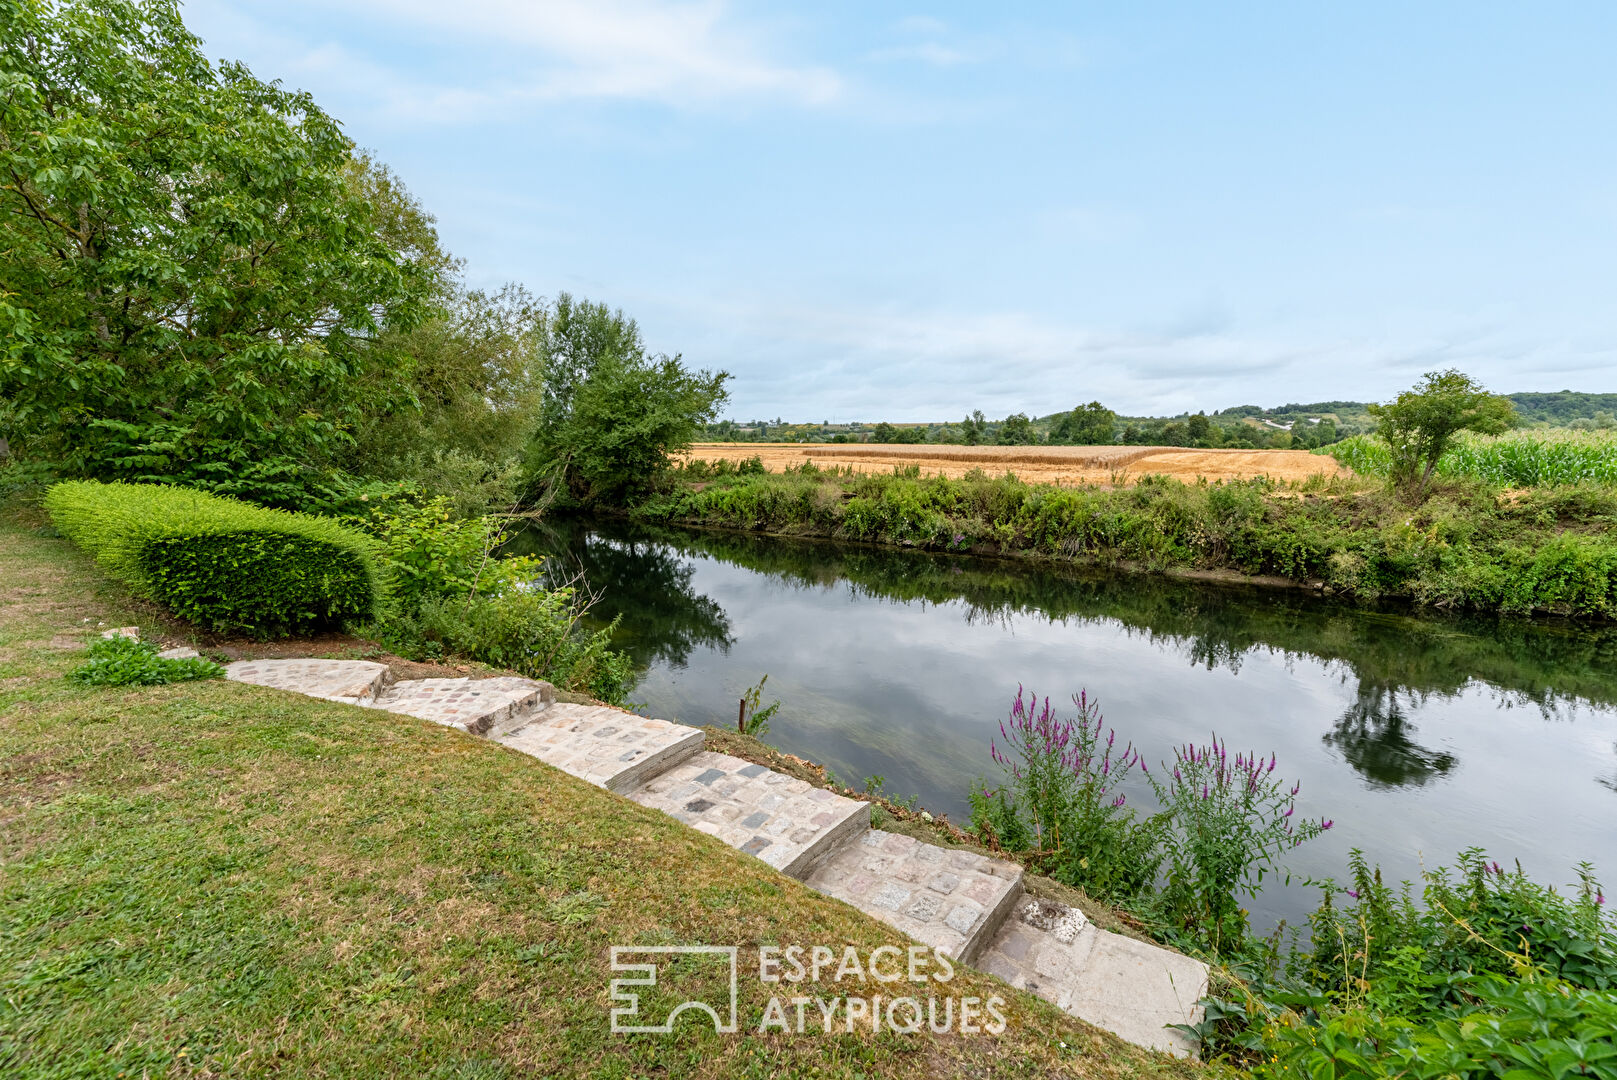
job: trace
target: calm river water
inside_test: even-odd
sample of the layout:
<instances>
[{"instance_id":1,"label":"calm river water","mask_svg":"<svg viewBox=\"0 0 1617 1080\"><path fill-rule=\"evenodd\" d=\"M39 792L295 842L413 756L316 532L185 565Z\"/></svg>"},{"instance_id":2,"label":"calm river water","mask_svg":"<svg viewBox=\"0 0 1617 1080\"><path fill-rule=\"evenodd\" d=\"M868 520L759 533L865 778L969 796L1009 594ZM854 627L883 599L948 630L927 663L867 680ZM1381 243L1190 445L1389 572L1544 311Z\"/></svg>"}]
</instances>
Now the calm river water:
<instances>
[{"instance_id":1,"label":"calm river water","mask_svg":"<svg viewBox=\"0 0 1617 1080\"><path fill-rule=\"evenodd\" d=\"M650 714L695 724L733 724L740 693L768 672L767 699L782 701L766 741L829 766L847 783L880 774L890 795L919 795L922 806L963 823L972 779L997 776L988 746L1020 685L1065 704L1081 688L1098 698L1107 721L1156 763L1177 744L1219 733L1234 748L1278 753L1277 774L1303 782L1298 813L1335 819L1335 829L1289 856L1293 875L1342 875L1349 849L1359 846L1396 881L1478 845L1505 864L1515 859L1542 881L1568 882L1583 859L1617 885L1617 630L1358 611L1293 591L1182 583L1155 577L1046 570L1007 562L715 533L575 524L542 526L518 539L517 548L556 555L604 594L598 614L622 617L618 640L645 672L632 696ZM1319 895L1295 882L1270 886L1252 907L1256 925L1299 924ZM1130 792L1131 804L1150 808L1147 789Z\"/></svg>"}]
</instances>

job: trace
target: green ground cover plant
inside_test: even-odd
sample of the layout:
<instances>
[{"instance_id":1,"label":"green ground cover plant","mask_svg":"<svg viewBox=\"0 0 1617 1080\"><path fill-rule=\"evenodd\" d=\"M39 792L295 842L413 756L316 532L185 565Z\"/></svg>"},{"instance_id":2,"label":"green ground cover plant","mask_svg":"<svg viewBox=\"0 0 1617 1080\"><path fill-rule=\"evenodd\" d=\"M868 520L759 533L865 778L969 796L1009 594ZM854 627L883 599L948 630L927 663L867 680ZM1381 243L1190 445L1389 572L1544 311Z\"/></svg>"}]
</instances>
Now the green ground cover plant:
<instances>
[{"instance_id":1,"label":"green ground cover plant","mask_svg":"<svg viewBox=\"0 0 1617 1080\"><path fill-rule=\"evenodd\" d=\"M378 564L376 546L362 533L328 519L266 508L190 489L164 485L77 481L58 483L46 492L43 503L55 527L119 579L180 617L212 630L262 637L302 633L374 616L387 599L389 581Z\"/></svg>"},{"instance_id":2,"label":"green ground cover plant","mask_svg":"<svg viewBox=\"0 0 1617 1080\"><path fill-rule=\"evenodd\" d=\"M67 677L73 681L87 685L104 686L147 686L224 677L224 669L219 665L202 657L174 658L161 657L155 644L120 635L91 642L86 662L71 670Z\"/></svg>"}]
</instances>

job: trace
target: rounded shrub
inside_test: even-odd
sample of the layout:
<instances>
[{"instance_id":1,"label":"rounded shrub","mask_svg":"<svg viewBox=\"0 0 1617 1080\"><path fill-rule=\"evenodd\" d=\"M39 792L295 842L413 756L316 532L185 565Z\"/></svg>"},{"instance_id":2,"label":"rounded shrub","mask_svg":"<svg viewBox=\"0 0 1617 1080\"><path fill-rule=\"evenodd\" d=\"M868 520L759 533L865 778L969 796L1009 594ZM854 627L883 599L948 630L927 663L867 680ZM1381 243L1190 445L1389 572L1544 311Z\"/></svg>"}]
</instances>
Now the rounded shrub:
<instances>
[{"instance_id":1,"label":"rounded shrub","mask_svg":"<svg viewBox=\"0 0 1617 1080\"><path fill-rule=\"evenodd\" d=\"M374 540L325 518L270 509L189 489L162 485L73 481L52 486L43 502L56 527L113 575L181 617L215 630L264 638L337 626L349 620L374 617L387 592L387 581L377 562Z\"/></svg>"}]
</instances>

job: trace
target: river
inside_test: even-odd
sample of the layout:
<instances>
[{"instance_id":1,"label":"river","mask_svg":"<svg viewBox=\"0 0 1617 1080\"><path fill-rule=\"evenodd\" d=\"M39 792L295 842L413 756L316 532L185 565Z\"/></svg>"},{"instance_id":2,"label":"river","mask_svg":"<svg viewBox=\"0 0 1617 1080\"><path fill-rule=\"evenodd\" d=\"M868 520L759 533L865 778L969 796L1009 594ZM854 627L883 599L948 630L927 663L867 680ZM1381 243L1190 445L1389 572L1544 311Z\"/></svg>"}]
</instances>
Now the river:
<instances>
[{"instance_id":1,"label":"river","mask_svg":"<svg viewBox=\"0 0 1617 1080\"><path fill-rule=\"evenodd\" d=\"M1273 882L1251 906L1256 927L1299 926L1319 897L1296 878L1344 874L1349 849L1358 847L1392 879L1410 878L1473 845L1550 883L1570 883L1581 860L1617 877L1617 628L1360 610L1295 590L1185 582L1155 576L1049 568L1003 561L702 531L642 530L616 523L565 522L538 526L517 538L513 549L555 555L554 566L582 570L601 599L593 615L621 619L617 640L644 673L631 696L644 713L694 724L734 725L740 693L768 673L765 699L783 702L765 741L828 766L853 786L880 775L890 796L918 795L922 806L963 824L972 779L998 777L988 749L1019 685L1064 704L1082 688L1098 700L1108 723L1155 762L1171 759L1173 746L1217 734L1233 748L1278 755L1277 774L1302 782L1298 813L1332 818L1335 828L1287 857L1293 880ZM1130 788L1130 803L1149 810L1150 790Z\"/></svg>"}]
</instances>

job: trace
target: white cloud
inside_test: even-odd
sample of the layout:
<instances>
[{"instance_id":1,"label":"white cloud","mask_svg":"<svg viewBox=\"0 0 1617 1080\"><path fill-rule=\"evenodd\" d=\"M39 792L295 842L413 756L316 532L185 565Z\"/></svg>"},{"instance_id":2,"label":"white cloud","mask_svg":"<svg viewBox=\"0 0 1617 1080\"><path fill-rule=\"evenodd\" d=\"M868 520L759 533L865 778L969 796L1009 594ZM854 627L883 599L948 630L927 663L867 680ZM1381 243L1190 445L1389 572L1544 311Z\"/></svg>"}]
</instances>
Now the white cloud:
<instances>
[{"instance_id":1,"label":"white cloud","mask_svg":"<svg viewBox=\"0 0 1617 1080\"><path fill-rule=\"evenodd\" d=\"M705 325L734 327L732 341L685 342L687 358L700 364L712 354L749 357L735 367L735 414L910 420L948 419L976 406L997 417L1016 411L1046 413L1096 398L1127 414L1163 415L1249 403L1266 405L1332 399L1384 400L1428 371L1457 365L1502 392L1546 388L1561 375L1612 362L1617 353L1610 344L1560 342L1512 335L1498 327L1455 324L1448 333L1367 340L1297 327L1253 334L1226 318L1207 320L1173 318L1156 327L1106 328L1069 324L1015 311L916 311L777 306L762 301L757 308L735 305L701 312Z\"/></svg>"},{"instance_id":2,"label":"white cloud","mask_svg":"<svg viewBox=\"0 0 1617 1080\"><path fill-rule=\"evenodd\" d=\"M838 73L824 66L795 64L775 58L765 34L731 16L722 2L671 3L660 0L549 0L543 4L511 0L465 0L454 5L428 0L338 0L350 8L385 19L393 33L402 27L488 49L493 62L510 61L513 50L539 62L518 78L464 92L479 101L550 101L589 98L648 100L687 105L737 98L781 100L807 106L834 101L844 89Z\"/></svg>"},{"instance_id":3,"label":"white cloud","mask_svg":"<svg viewBox=\"0 0 1617 1080\"><path fill-rule=\"evenodd\" d=\"M875 61L916 61L940 67L950 67L970 62L973 58L965 52L946 46L936 41L928 41L877 49L867 54L867 59Z\"/></svg>"}]
</instances>

